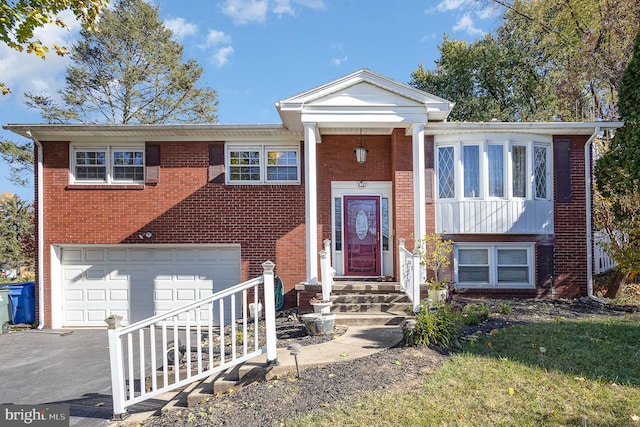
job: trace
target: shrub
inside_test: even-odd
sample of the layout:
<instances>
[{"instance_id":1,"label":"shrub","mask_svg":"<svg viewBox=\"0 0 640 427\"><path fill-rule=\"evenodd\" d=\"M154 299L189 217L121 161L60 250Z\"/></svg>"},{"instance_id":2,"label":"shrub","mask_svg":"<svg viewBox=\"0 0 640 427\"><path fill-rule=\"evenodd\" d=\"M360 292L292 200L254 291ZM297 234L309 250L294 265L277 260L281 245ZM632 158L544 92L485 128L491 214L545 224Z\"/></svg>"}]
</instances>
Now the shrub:
<instances>
[{"instance_id":1,"label":"shrub","mask_svg":"<svg viewBox=\"0 0 640 427\"><path fill-rule=\"evenodd\" d=\"M485 320L488 319L490 312L489 307L486 303L478 304L471 304L467 305L462 309L462 313L464 324L469 325L476 325Z\"/></svg>"},{"instance_id":2,"label":"shrub","mask_svg":"<svg viewBox=\"0 0 640 427\"><path fill-rule=\"evenodd\" d=\"M462 325L462 317L460 312L456 310L449 304L444 304L435 308L431 308L426 304L422 303L420 309L416 316L416 324L414 330L405 329L405 342L409 345L416 345L437 346L445 348L458 347L458 342L456 337Z\"/></svg>"}]
</instances>

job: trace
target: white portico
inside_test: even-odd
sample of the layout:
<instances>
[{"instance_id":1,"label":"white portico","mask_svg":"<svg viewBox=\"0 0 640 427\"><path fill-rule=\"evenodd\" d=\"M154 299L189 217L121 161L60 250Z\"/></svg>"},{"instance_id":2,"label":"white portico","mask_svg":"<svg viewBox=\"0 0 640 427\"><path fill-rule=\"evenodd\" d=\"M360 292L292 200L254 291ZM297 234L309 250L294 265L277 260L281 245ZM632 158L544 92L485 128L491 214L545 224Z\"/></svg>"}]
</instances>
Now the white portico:
<instances>
[{"instance_id":1,"label":"white portico","mask_svg":"<svg viewBox=\"0 0 640 427\"><path fill-rule=\"evenodd\" d=\"M321 144L323 135L388 135L395 129L405 129L405 133L412 136L414 236L421 236L425 234L427 221L425 209L425 174L424 127L427 122L444 122L454 104L448 101L387 78L366 69L362 69L341 78L281 101L276 105L285 127L289 129L302 131L304 135L304 154L306 206L306 277L309 284L318 283L318 213L317 144Z\"/></svg>"}]
</instances>

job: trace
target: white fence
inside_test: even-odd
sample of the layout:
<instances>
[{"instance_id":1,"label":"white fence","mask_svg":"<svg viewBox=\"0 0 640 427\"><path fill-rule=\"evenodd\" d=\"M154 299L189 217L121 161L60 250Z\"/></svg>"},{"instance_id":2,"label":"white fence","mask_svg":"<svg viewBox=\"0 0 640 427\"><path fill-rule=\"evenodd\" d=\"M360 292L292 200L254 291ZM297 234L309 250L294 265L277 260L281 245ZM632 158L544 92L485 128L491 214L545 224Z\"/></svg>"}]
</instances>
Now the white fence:
<instances>
[{"instance_id":1,"label":"white fence","mask_svg":"<svg viewBox=\"0 0 640 427\"><path fill-rule=\"evenodd\" d=\"M126 415L126 408L133 405L228 369L265 353L269 364L277 364L275 321L274 264L268 261L263 264L263 275L172 311L120 328L118 315L107 318L111 371L114 419L123 419ZM256 308L264 304L264 328L259 315L249 319L249 306ZM241 301L241 312L237 313L238 301ZM250 290L254 298L249 301ZM260 293L260 284L264 290Z\"/></svg>"},{"instance_id":2,"label":"white fence","mask_svg":"<svg viewBox=\"0 0 640 427\"><path fill-rule=\"evenodd\" d=\"M595 274L602 274L607 272L611 270L615 267L616 263L615 262L608 253L605 248L606 244L610 241L608 236L603 232L594 232L594 270Z\"/></svg>"},{"instance_id":3,"label":"white fence","mask_svg":"<svg viewBox=\"0 0 640 427\"><path fill-rule=\"evenodd\" d=\"M405 239L399 239L399 259L400 285L401 291L407 295L411 301L414 312L418 312L420 305L420 284L422 275L420 262L420 258L416 251L411 252L405 248Z\"/></svg>"}]
</instances>

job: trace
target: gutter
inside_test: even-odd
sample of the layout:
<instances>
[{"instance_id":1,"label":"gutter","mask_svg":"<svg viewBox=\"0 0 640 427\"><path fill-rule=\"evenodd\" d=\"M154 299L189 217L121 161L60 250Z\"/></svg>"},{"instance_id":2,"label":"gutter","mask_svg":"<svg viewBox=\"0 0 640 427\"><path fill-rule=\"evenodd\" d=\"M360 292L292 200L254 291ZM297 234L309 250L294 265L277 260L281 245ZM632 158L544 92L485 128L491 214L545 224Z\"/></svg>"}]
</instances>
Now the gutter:
<instances>
[{"instance_id":1,"label":"gutter","mask_svg":"<svg viewBox=\"0 0 640 427\"><path fill-rule=\"evenodd\" d=\"M602 304L607 304L606 301L594 295L593 290L593 245L592 216L593 212L592 207L592 169L591 165L592 155L592 145L594 140L601 130L600 126L596 126L594 132L585 144L585 176L586 222L587 265L587 294L588 298Z\"/></svg>"},{"instance_id":2,"label":"gutter","mask_svg":"<svg viewBox=\"0 0 640 427\"><path fill-rule=\"evenodd\" d=\"M44 281L43 277L44 245L43 233L44 235L43 202L43 147L39 140L33 136L30 130L26 130L26 134L35 142L37 149L37 196L37 225L38 229L37 242L38 264L37 266L38 276L38 285L39 313L38 312L39 323L36 329L43 329L44 325Z\"/></svg>"}]
</instances>

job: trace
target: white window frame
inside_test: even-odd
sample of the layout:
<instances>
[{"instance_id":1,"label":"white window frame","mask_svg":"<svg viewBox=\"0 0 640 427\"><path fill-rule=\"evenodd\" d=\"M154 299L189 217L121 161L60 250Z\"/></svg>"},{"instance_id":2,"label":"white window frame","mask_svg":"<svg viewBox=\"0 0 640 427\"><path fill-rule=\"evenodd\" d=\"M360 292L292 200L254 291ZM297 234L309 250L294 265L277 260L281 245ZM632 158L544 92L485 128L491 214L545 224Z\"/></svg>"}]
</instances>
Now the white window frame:
<instances>
[{"instance_id":1,"label":"white window frame","mask_svg":"<svg viewBox=\"0 0 640 427\"><path fill-rule=\"evenodd\" d=\"M100 145L72 145L70 152L70 180L72 184L110 185L121 185L144 184L144 169L146 166L145 149L145 145L118 145L102 144ZM77 178L76 175L76 160L76 152L105 152L105 165L106 175L104 179L97 179ZM142 163L141 167L143 168L142 178L138 180L128 179L114 179L114 153L123 151L132 152L138 152L142 153Z\"/></svg>"},{"instance_id":2,"label":"white window frame","mask_svg":"<svg viewBox=\"0 0 640 427\"><path fill-rule=\"evenodd\" d=\"M535 243L456 243L454 246L454 279L456 287L461 288L521 289L535 289ZM498 282L498 250L527 250L528 282L502 284ZM488 251L489 282L471 282L459 283L459 249L483 249Z\"/></svg>"},{"instance_id":3,"label":"white window frame","mask_svg":"<svg viewBox=\"0 0 640 427\"><path fill-rule=\"evenodd\" d=\"M296 185L301 183L301 172L300 145L290 145L273 143L257 144L244 143L240 144L228 143L225 146L225 183L231 185ZM268 163L268 153L274 151L291 151L296 153L296 180L269 180L267 175ZM238 166L231 165L230 153L238 151L258 151L259 163L258 167L260 171L258 180L231 180L231 169Z\"/></svg>"},{"instance_id":4,"label":"white window frame","mask_svg":"<svg viewBox=\"0 0 640 427\"><path fill-rule=\"evenodd\" d=\"M506 138L493 135L478 135L471 137L464 137L444 138L435 144L435 200L450 201L456 200L461 201L515 200L530 200L549 201L553 200L553 168L550 141L543 141L533 138L529 139L520 137ZM480 185L479 194L474 197L464 197L464 146L479 146L479 181ZM501 145L503 149L503 196L489 196L489 146L493 145ZM454 195L450 198L440 198L440 178L439 161L440 153L439 149L453 147L454 167ZM513 148L517 146L525 147L526 157L526 180L525 197L514 197L513 192ZM546 149L546 197L542 198L536 197L535 178L535 147L541 147Z\"/></svg>"},{"instance_id":5,"label":"white window frame","mask_svg":"<svg viewBox=\"0 0 640 427\"><path fill-rule=\"evenodd\" d=\"M458 165L458 150L456 145L450 144L443 144L437 146L435 150L436 155L435 164L435 195L437 199L444 200L453 200L457 198L457 194L459 190L460 184L459 182L458 171L461 168ZM453 196L444 198L440 197L440 179L441 177L439 164L440 162L440 148L452 148L453 152Z\"/></svg>"},{"instance_id":6,"label":"white window frame","mask_svg":"<svg viewBox=\"0 0 640 427\"><path fill-rule=\"evenodd\" d=\"M537 200L551 200L552 195L551 195L553 179L552 173L551 154L551 146L547 144L542 144L535 142L531 151L532 160L530 162L532 169L531 174L532 184L531 188L532 194L532 199ZM545 181L546 187L545 191L546 197L538 197L537 194L535 178L535 148L545 148Z\"/></svg>"}]
</instances>

